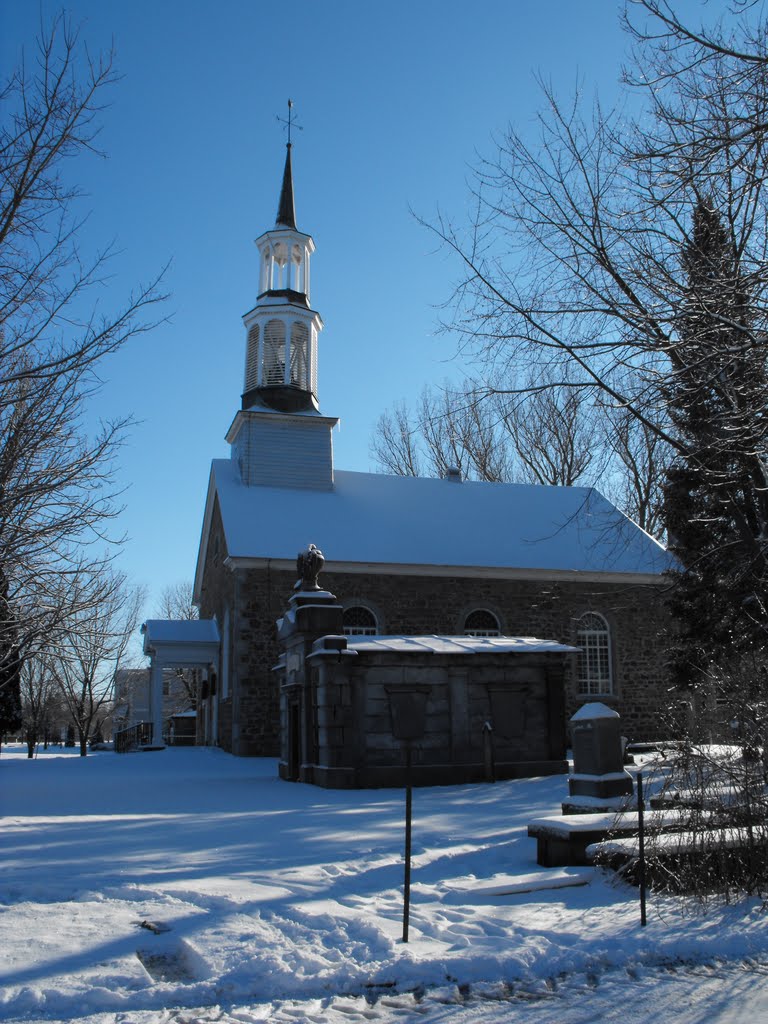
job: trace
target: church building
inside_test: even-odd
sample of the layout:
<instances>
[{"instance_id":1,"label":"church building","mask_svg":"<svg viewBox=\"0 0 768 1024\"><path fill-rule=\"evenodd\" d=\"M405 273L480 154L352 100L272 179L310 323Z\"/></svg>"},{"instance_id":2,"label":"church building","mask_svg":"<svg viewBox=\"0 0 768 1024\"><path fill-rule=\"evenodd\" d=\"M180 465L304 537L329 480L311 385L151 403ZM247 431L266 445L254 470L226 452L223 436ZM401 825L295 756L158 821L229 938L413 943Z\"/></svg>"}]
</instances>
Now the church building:
<instances>
[{"instance_id":1,"label":"church building","mask_svg":"<svg viewBox=\"0 0 768 1024\"><path fill-rule=\"evenodd\" d=\"M310 263L316 249L312 237L297 228L289 142L275 225L256 239L259 263L256 303L244 317L244 368L239 406L226 436L232 454L212 462L194 585L201 618L215 620L221 645L218 668L205 688L199 711L198 738L240 755L277 755L280 743L277 626L296 580L296 555L313 542L325 553L323 583L343 608L343 632L351 637L546 637L579 651L565 655L566 710L571 715L582 703L598 699L621 713L625 732L634 739L655 738L664 730L657 717L666 689L660 639L665 622L663 570L670 564L665 550L592 488L470 482L453 473L440 480L343 471L333 465L333 429L338 419L321 411L318 371L322 319L312 305Z\"/></svg>"}]
</instances>

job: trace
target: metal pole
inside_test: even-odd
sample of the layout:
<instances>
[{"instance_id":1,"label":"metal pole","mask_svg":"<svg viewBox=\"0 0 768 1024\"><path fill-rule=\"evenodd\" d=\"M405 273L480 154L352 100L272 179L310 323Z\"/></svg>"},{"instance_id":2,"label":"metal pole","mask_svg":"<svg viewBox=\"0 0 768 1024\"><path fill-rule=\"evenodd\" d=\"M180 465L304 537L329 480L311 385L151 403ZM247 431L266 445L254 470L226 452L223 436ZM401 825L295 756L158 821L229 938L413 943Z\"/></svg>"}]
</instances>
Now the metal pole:
<instances>
[{"instance_id":1,"label":"metal pole","mask_svg":"<svg viewBox=\"0 0 768 1024\"><path fill-rule=\"evenodd\" d=\"M645 927L647 923L646 912L646 870L644 841L645 837L643 783L642 770L637 773L637 789L639 840L639 874L640 896L641 926Z\"/></svg>"},{"instance_id":2,"label":"metal pole","mask_svg":"<svg viewBox=\"0 0 768 1024\"><path fill-rule=\"evenodd\" d=\"M406 804L404 870L404 899L403 922L403 942L407 944L409 937L410 882L411 868L411 838L412 804L411 769L411 742L406 740Z\"/></svg>"}]
</instances>

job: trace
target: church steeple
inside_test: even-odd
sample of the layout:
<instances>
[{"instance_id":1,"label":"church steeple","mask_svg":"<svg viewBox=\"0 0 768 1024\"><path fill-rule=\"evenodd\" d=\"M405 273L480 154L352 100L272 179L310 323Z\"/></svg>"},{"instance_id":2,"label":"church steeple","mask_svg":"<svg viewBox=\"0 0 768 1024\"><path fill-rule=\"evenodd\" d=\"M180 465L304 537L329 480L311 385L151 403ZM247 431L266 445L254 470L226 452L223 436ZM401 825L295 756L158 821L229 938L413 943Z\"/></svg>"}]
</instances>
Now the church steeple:
<instances>
[{"instance_id":1,"label":"church steeple","mask_svg":"<svg viewBox=\"0 0 768 1024\"><path fill-rule=\"evenodd\" d=\"M255 239L260 255L260 278L256 305L244 318L247 336L245 376L242 400L243 410L259 405L287 412L317 408L317 339L322 327L321 317L310 308L310 259L315 247L311 237L296 228L291 148L289 140L287 150L275 227ZM292 123L291 106L289 101L289 130Z\"/></svg>"},{"instance_id":2,"label":"church steeple","mask_svg":"<svg viewBox=\"0 0 768 1024\"><path fill-rule=\"evenodd\" d=\"M276 224L256 239L260 257L259 283L256 304L243 318L246 334L246 359L241 406L227 434L232 459L238 465L241 482L246 486L289 487L328 490L333 488L332 430L339 420L320 414L317 396L317 358L318 336L323 326L321 318L310 306L310 260L315 248L313 239L296 228L290 133L293 124L292 105L289 100L288 126L289 136Z\"/></svg>"},{"instance_id":3,"label":"church steeple","mask_svg":"<svg viewBox=\"0 0 768 1024\"><path fill-rule=\"evenodd\" d=\"M293 230L297 230L295 215L295 210L291 160L291 148L292 144L288 141L284 172L276 222L276 226L288 227Z\"/></svg>"}]
</instances>

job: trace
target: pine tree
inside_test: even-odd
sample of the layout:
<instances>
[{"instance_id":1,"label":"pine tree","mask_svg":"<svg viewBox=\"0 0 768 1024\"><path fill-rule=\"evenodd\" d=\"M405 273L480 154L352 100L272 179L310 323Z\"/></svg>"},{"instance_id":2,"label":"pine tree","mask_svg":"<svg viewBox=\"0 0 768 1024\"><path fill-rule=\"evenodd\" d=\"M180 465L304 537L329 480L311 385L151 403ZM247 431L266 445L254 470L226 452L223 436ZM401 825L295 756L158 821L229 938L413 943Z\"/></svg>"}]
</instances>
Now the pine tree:
<instances>
[{"instance_id":1,"label":"pine tree","mask_svg":"<svg viewBox=\"0 0 768 1024\"><path fill-rule=\"evenodd\" d=\"M683 256L689 286L682 308L667 401L682 450L667 472L664 515L670 547L681 563L671 600L676 623L670 655L676 684L694 687L713 666L734 665L744 652L765 646L768 627L768 566L766 562L765 529L768 518L768 498L766 474L768 381L765 334L755 327L756 314L739 266L738 254L718 212L702 201L694 210L692 235Z\"/></svg>"}]
</instances>

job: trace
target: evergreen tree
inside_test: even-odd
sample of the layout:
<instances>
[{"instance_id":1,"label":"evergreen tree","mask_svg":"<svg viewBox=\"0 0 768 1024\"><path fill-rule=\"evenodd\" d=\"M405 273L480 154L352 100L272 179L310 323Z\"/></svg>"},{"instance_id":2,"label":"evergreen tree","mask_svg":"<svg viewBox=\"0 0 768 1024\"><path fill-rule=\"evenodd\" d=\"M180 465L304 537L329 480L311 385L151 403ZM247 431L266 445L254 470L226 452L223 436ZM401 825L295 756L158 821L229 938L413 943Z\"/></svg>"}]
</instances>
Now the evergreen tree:
<instances>
[{"instance_id":1,"label":"evergreen tree","mask_svg":"<svg viewBox=\"0 0 768 1024\"><path fill-rule=\"evenodd\" d=\"M670 602L677 621L670 653L676 684L693 687L712 666L735 664L743 652L765 646L768 623L768 569L763 532L768 518L768 496L766 475L768 382L765 333L755 326L757 317L735 247L717 211L703 201L694 208L691 237L683 255L688 284L678 330L679 342L672 354L674 373L669 377L666 400L682 448L667 472L664 514L670 547L681 563Z\"/></svg>"}]
</instances>

